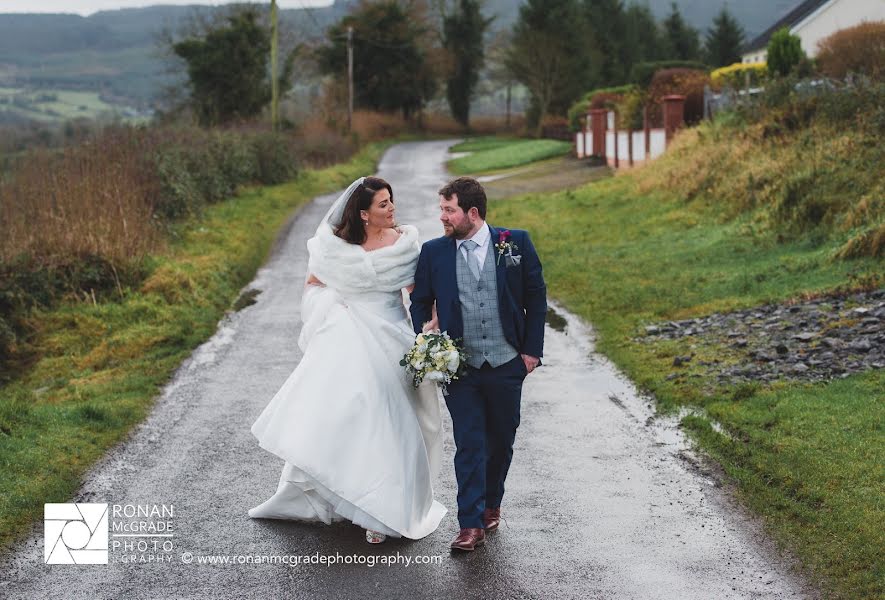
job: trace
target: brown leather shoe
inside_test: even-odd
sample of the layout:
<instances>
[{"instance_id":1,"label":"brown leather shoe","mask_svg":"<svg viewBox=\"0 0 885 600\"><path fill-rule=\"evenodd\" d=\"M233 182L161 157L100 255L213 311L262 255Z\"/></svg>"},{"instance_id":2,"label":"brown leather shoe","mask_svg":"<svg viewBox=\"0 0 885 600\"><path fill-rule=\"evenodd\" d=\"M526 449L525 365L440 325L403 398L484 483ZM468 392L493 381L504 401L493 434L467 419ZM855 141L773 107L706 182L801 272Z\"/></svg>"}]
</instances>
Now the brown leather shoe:
<instances>
[{"instance_id":1,"label":"brown leather shoe","mask_svg":"<svg viewBox=\"0 0 885 600\"><path fill-rule=\"evenodd\" d=\"M452 550L473 551L477 546L482 545L485 541L485 530L478 528L462 528L459 533L452 541L450 546Z\"/></svg>"},{"instance_id":2,"label":"brown leather shoe","mask_svg":"<svg viewBox=\"0 0 885 600\"><path fill-rule=\"evenodd\" d=\"M501 510L499 506L498 508L487 508L484 510L483 517L484 527L486 531L493 531L499 527L501 516Z\"/></svg>"}]
</instances>

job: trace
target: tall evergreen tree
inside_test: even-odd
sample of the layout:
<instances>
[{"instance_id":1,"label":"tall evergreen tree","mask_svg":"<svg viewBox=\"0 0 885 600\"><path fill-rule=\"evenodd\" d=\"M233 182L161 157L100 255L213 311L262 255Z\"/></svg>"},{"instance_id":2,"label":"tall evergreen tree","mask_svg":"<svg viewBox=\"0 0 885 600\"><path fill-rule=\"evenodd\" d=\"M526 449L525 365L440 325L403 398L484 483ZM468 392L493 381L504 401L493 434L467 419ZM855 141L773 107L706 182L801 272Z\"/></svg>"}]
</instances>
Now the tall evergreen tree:
<instances>
[{"instance_id":1,"label":"tall evergreen tree","mask_svg":"<svg viewBox=\"0 0 885 600\"><path fill-rule=\"evenodd\" d=\"M722 67L741 61L741 48L744 42L745 35L741 26L728 10L725 5L719 14L714 18L712 28L708 30L705 41L706 63L714 67Z\"/></svg>"},{"instance_id":2,"label":"tall evergreen tree","mask_svg":"<svg viewBox=\"0 0 885 600\"><path fill-rule=\"evenodd\" d=\"M423 15L417 13L418 5L401 3L396 0L385 0L377 2L361 2L346 16L327 31L328 44L317 49L317 57L320 71L343 79L347 72L347 28L353 26L355 106L380 111L401 111L406 119L421 110L428 99L435 93L438 75L430 58L426 42L430 38L428 25Z\"/></svg>"},{"instance_id":3,"label":"tall evergreen tree","mask_svg":"<svg viewBox=\"0 0 885 600\"><path fill-rule=\"evenodd\" d=\"M588 43L584 21L577 0L528 0L521 6L518 19L514 27L512 44L507 53L506 64L513 77L529 90L530 104L527 116L528 125L540 137L543 118L550 114L564 114L569 106L586 89L588 81L592 80L588 55Z\"/></svg>"},{"instance_id":4,"label":"tall evergreen tree","mask_svg":"<svg viewBox=\"0 0 885 600\"><path fill-rule=\"evenodd\" d=\"M484 35L492 20L483 17L479 0L457 0L455 10L443 16L443 46L449 51L452 61L452 70L447 80L446 93L448 103L453 117L466 128L469 124L470 103L479 80L479 73L483 66L485 57L484 46Z\"/></svg>"},{"instance_id":5,"label":"tall evergreen tree","mask_svg":"<svg viewBox=\"0 0 885 600\"><path fill-rule=\"evenodd\" d=\"M629 60L630 54L626 45L626 16L622 0L584 0L584 10L588 28L592 33L590 42L592 46L592 53L598 60L597 69L598 81L592 84L609 86L623 83L632 65Z\"/></svg>"},{"instance_id":6,"label":"tall evergreen tree","mask_svg":"<svg viewBox=\"0 0 885 600\"><path fill-rule=\"evenodd\" d=\"M626 8L624 19L625 23L624 45L627 51L628 62L631 66L636 63L662 59L665 52L662 47L662 42L657 23L650 9L647 5L632 4ZM630 69L626 69L626 74L630 74Z\"/></svg>"},{"instance_id":7,"label":"tall evergreen tree","mask_svg":"<svg viewBox=\"0 0 885 600\"><path fill-rule=\"evenodd\" d=\"M683 18L677 5L674 1L671 5L671 14L663 21L663 30L668 52L666 58L682 60L700 60L700 41L698 31L687 24Z\"/></svg>"}]
</instances>

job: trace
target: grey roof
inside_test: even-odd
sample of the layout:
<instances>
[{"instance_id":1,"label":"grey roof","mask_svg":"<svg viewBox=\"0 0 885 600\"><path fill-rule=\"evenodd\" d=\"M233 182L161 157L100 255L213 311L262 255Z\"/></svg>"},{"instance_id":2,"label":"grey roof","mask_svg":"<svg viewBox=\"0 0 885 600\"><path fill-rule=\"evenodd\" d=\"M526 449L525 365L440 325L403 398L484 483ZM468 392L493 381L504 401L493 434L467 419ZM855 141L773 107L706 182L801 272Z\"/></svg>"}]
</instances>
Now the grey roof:
<instances>
[{"instance_id":1,"label":"grey roof","mask_svg":"<svg viewBox=\"0 0 885 600\"><path fill-rule=\"evenodd\" d=\"M745 53L762 49L766 47L772 35L777 31L784 27L792 27L830 0L805 0L789 11L761 34L754 39L744 47L743 52Z\"/></svg>"}]
</instances>

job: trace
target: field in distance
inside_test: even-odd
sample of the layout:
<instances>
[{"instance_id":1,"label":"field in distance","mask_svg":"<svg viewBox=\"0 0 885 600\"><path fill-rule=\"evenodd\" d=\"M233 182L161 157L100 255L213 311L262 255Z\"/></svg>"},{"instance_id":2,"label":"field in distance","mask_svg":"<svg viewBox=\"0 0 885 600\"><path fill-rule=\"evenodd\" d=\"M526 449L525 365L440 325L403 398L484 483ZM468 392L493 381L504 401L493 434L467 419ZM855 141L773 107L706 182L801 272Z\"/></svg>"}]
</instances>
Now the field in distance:
<instances>
[{"instance_id":1,"label":"field in distance","mask_svg":"<svg viewBox=\"0 0 885 600\"><path fill-rule=\"evenodd\" d=\"M8 117L34 120L43 122L64 121L79 118L98 119L96 118L117 116L127 121L141 122L149 119L150 115L144 111L140 112L133 108L109 103L102 99L98 92L90 91L77 91L57 89L31 89L15 87L0 87L0 114L6 113Z\"/></svg>"}]
</instances>

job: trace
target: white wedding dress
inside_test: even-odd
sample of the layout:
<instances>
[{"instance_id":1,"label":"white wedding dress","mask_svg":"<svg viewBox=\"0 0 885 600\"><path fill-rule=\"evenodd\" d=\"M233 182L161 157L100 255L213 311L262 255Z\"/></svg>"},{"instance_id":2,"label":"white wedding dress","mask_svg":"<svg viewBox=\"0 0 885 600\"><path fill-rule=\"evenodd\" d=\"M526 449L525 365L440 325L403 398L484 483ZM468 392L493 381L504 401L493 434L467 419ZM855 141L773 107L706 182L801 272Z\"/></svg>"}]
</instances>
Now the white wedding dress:
<instances>
[{"instance_id":1,"label":"white wedding dress","mask_svg":"<svg viewBox=\"0 0 885 600\"><path fill-rule=\"evenodd\" d=\"M399 362L415 339L400 290L412 283L419 249L418 230L403 225L401 237L391 246L368 252L335 236L329 222L337 222L335 205L308 244L310 254L309 269L325 286L307 286L301 306L303 325L299 343L304 353L302 360L250 429L262 447L286 461L274 496L248 512L252 518L293 519L329 523L342 520L394 537L421 538L436 530L447 509L434 499L433 485L441 460L441 418L437 387L428 381L416 390Z\"/></svg>"}]
</instances>

